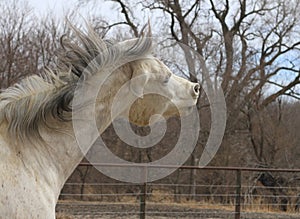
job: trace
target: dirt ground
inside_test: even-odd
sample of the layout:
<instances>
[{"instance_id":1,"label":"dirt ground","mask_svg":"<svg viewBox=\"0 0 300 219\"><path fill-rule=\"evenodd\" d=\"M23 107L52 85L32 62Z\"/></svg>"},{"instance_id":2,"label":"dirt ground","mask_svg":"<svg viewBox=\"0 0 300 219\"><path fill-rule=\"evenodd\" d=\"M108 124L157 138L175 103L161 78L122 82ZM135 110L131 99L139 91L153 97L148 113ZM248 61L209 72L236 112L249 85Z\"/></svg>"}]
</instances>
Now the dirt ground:
<instances>
[{"instance_id":1,"label":"dirt ground","mask_svg":"<svg viewBox=\"0 0 300 219\"><path fill-rule=\"evenodd\" d=\"M56 210L57 212L57 219L140 219L139 210L139 204L123 203L124 204L109 203L101 203L73 202L60 202L57 206ZM152 203L147 203L146 213L146 219L158 219L177 218L188 219L197 218L214 219L221 218L228 219L235 218L235 215L233 211L220 209L207 209L184 206L177 205L163 205ZM241 218L246 219L296 219L300 218L300 214L274 213L262 212L264 213L250 212L241 212Z\"/></svg>"}]
</instances>

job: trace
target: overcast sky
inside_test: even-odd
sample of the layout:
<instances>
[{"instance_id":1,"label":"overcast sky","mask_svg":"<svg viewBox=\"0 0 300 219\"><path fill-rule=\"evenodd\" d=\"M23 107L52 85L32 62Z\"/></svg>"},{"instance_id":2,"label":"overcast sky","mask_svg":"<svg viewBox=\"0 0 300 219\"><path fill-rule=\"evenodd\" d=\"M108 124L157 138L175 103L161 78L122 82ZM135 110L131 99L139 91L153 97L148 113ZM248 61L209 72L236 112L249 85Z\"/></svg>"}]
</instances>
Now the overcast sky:
<instances>
[{"instance_id":1,"label":"overcast sky","mask_svg":"<svg viewBox=\"0 0 300 219\"><path fill-rule=\"evenodd\" d=\"M63 15L64 11L66 11L76 4L77 0L64 0L66 1L60 0L27 0L32 7L33 7L36 14L42 14L46 13L49 9L54 11L57 12L58 15Z\"/></svg>"},{"instance_id":2,"label":"overcast sky","mask_svg":"<svg viewBox=\"0 0 300 219\"><path fill-rule=\"evenodd\" d=\"M49 12L50 11L52 11L56 17L61 17L65 15L69 11L75 8L79 4L79 0L24 0L28 2L30 6L34 8L34 13L37 15L43 15ZM112 9L113 5L117 6L111 2L102 0L98 0L96 1L90 1L96 3L94 4L89 4L84 7L82 7L83 9L78 11L79 13L80 14L84 16L89 10L95 12L96 9L97 13L98 14L106 17L110 17L112 19L119 15L116 10Z\"/></svg>"}]
</instances>

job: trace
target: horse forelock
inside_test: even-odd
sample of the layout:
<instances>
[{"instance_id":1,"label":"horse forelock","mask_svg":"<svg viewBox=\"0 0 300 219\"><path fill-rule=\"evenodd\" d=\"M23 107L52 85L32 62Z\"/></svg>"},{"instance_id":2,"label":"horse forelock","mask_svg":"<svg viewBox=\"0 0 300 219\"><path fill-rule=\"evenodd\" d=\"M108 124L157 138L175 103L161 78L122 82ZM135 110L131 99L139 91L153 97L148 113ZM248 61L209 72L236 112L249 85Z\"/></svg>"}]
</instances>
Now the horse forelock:
<instances>
[{"instance_id":1,"label":"horse forelock","mask_svg":"<svg viewBox=\"0 0 300 219\"><path fill-rule=\"evenodd\" d=\"M151 41L145 38L141 38L118 44L114 44L110 41L105 41L99 37L96 33L90 30L88 35L75 28L73 28L74 37L68 39L62 38L62 46L63 50L58 54L58 66L54 74L51 70L45 71L44 75L40 76L29 76L13 86L8 88L0 93L0 124L6 124L8 133L12 137L21 140L34 140L41 137L39 131L40 124L51 128L51 119L59 119L65 121L71 119L71 102L73 98L74 91L81 76L84 76L87 80L95 74L100 74L103 70L120 63L124 63L127 61L132 61L148 55L151 49Z\"/></svg>"},{"instance_id":2,"label":"horse forelock","mask_svg":"<svg viewBox=\"0 0 300 219\"><path fill-rule=\"evenodd\" d=\"M116 42L108 40L104 40L100 37L90 28L87 34L73 27L72 26L74 37L67 38L63 37L61 39L62 50L59 54L60 69L69 70L74 74L79 77L85 74L92 75L99 72L106 67L113 66L117 64L119 65L145 57L151 52L152 42L151 38L142 37L121 42Z\"/></svg>"}]
</instances>

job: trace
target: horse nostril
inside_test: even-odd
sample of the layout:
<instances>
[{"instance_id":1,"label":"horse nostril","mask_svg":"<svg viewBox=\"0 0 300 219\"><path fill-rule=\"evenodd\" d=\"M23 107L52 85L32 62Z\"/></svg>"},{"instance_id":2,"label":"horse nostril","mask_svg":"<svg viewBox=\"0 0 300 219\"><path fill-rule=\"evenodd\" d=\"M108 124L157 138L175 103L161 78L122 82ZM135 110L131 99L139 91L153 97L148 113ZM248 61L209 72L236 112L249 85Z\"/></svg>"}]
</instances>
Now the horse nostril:
<instances>
[{"instance_id":1,"label":"horse nostril","mask_svg":"<svg viewBox=\"0 0 300 219\"><path fill-rule=\"evenodd\" d=\"M199 84L195 84L193 88L194 89L194 93L197 95L199 95L200 91L200 85Z\"/></svg>"}]
</instances>

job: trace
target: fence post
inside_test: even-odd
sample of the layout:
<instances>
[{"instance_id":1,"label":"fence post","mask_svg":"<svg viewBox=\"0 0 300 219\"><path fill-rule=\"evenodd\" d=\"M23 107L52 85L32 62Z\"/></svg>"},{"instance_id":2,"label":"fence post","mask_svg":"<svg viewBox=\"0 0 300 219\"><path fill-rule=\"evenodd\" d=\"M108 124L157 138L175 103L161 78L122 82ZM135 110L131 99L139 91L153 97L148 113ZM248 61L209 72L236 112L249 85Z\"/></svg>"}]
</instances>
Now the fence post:
<instances>
[{"instance_id":1,"label":"fence post","mask_svg":"<svg viewBox=\"0 0 300 219\"><path fill-rule=\"evenodd\" d=\"M145 219L146 217L146 206L147 190L147 184L148 170L146 165L143 169L144 177L143 175L144 179L143 178L144 182L145 183L141 184L140 199L140 219Z\"/></svg>"},{"instance_id":2,"label":"fence post","mask_svg":"<svg viewBox=\"0 0 300 219\"><path fill-rule=\"evenodd\" d=\"M145 181L145 183L141 185L140 200L140 219L145 219L146 217L146 202L147 188L147 184Z\"/></svg>"},{"instance_id":3,"label":"fence post","mask_svg":"<svg viewBox=\"0 0 300 219\"><path fill-rule=\"evenodd\" d=\"M236 188L235 205L235 219L240 219L241 202L241 171L239 168L236 172L237 176L236 174Z\"/></svg>"}]
</instances>

